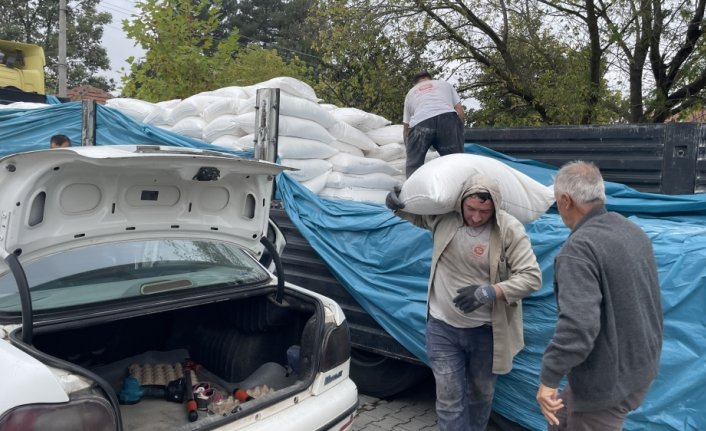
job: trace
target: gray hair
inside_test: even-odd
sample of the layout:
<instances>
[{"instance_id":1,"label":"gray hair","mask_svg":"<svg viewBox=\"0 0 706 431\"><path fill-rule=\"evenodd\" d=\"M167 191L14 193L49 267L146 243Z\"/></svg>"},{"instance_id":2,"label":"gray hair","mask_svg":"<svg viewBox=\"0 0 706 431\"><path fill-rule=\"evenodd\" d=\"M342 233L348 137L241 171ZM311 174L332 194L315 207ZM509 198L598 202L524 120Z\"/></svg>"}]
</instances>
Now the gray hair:
<instances>
[{"instance_id":1,"label":"gray hair","mask_svg":"<svg viewBox=\"0 0 706 431\"><path fill-rule=\"evenodd\" d=\"M554 192L557 196L563 193L567 193L579 204L588 204L605 203L605 185L601 174L597 166L590 162L580 161L573 161L563 165L554 178Z\"/></svg>"}]
</instances>

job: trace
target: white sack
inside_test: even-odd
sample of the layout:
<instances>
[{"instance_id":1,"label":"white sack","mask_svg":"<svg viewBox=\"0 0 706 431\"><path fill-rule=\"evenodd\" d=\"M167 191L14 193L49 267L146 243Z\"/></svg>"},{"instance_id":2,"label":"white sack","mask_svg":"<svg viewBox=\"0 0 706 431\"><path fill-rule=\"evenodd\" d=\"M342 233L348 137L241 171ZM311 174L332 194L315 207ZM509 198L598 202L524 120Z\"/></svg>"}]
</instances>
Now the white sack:
<instances>
[{"instance_id":1,"label":"white sack","mask_svg":"<svg viewBox=\"0 0 706 431\"><path fill-rule=\"evenodd\" d=\"M173 132L188 136L199 139L203 139L203 130L206 125L201 117L193 116L182 118L179 122L178 122L173 125L171 129Z\"/></svg>"},{"instance_id":2,"label":"white sack","mask_svg":"<svg viewBox=\"0 0 706 431\"><path fill-rule=\"evenodd\" d=\"M367 136L371 138L373 141L379 145L382 145L394 143L404 143L403 134L403 125L390 125L384 127L371 130L366 132Z\"/></svg>"},{"instance_id":3,"label":"white sack","mask_svg":"<svg viewBox=\"0 0 706 431\"><path fill-rule=\"evenodd\" d=\"M332 188L326 187L318 193L319 196L327 198L350 200L362 202L368 202L381 204L385 202L386 197L389 192L388 190L376 190L370 189L349 187L344 189Z\"/></svg>"},{"instance_id":4,"label":"white sack","mask_svg":"<svg viewBox=\"0 0 706 431\"><path fill-rule=\"evenodd\" d=\"M226 148L234 150L245 151L252 149L252 146L248 147L243 146L240 142L240 137L232 135L222 135L211 142L211 144L217 146Z\"/></svg>"},{"instance_id":5,"label":"white sack","mask_svg":"<svg viewBox=\"0 0 706 431\"><path fill-rule=\"evenodd\" d=\"M280 116L278 128L279 136L289 136L316 140L327 144L333 142L335 138L321 125L313 121L294 117L284 116ZM254 133L255 125L255 112L243 114L237 116L239 120L239 125L245 133Z\"/></svg>"},{"instance_id":6,"label":"white sack","mask_svg":"<svg viewBox=\"0 0 706 431\"><path fill-rule=\"evenodd\" d=\"M375 114L369 113L357 108L348 107L344 108L339 108L332 111L331 112L335 118L348 124L361 131L365 132L389 125L391 122L383 117Z\"/></svg>"},{"instance_id":7,"label":"white sack","mask_svg":"<svg viewBox=\"0 0 706 431\"><path fill-rule=\"evenodd\" d=\"M388 165L399 171L401 175L405 175L406 169L406 157L402 158L401 158L393 160L388 162Z\"/></svg>"},{"instance_id":8,"label":"white sack","mask_svg":"<svg viewBox=\"0 0 706 431\"><path fill-rule=\"evenodd\" d=\"M501 208L514 216L523 223L528 223L545 213L555 200L552 189L543 185L526 175L493 158L477 155L459 153L437 158L423 165L411 175L403 185L399 198L405 205L404 211L416 214L443 214L453 211L464 187L464 183L475 174L482 174L497 181L502 199Z\"/></svg>"},{"instance_id":9,"label":"white sack","mask_svg":"<svg viewBox=\"0 0 706 431\"><path fill-rule=\"evenodd\" d=\"M336 139L342 142L353 145L364 151L376 148L376 144L363 132L342 121L338 121L336 124L328 129L329 133Z\"/></svg>"},{"instance_id":10,"label":"white sack","mask_svg":"<svg viewBox=\"0 0 706 431\"><path fill-rule=\"evenodd\" d=\"M238 141L237 145L241 146L246 149L253 149L254 147L255 142L255 138L254 134L249 134L239 138Z\"/></svg>"},{"instance_id":11,"label":"white sack","mask_svg":"<svg viewBox=\"0 0 706 431\"><path fill-rule=\"evenodd\" d=\"M250 92L244 88L239 86L230 86L217 89L212 91L211 94L215 96L224 97L235 99L246 99L250 97Z\"/></svg>"},{"instance_id":12,"label":"white sack","mask_svg":"<svg viewBox=\"0 0 706 431\"><path fill-rule=\"evenodd\" d=\"M278 77L247 87L251 91L251 95L256 95L256 90L262 88L278 88L283 91L295 96L304 98L315 102L319 101L312 87L300 80L289 77Z\"/></svg>"},{"instance_id":13,"label":"white sack","mask_svg":"<svg viewBox=\"0 0 706 431\"><path fill-rule=\"evenodd\" d=\"M332 164L326 160L316 159L291 159L281 158L280 163L281 165L298 169L298 171L285 171L285 173L300 182L304 182L332 171Z\"/></svg>"},{"instance_id":14,"label":"white sack","mask_svg":"<svg viewBox=\"0 0 706 431\"><path fill-rule=\"evenodd\" d=\"M114 98L106 100L105 105L118 110L129 117L139 122L143 122L146 117L154 110L156 106L155 104L137 99L127 98Z\"/></svg>"},{"instance_id":15,"label":"white sack","mask_svg":"<svg viewBox=\"0 0 706 431\"><path fill-rule=\"evenodd\" d=\"M378 172L390 175L398 175L400 172L390 166L384 161L378 159L361 157L339 152L339 153L327 159L332 163L334 171L350 174L355 174L360 175L374 173Z\"/></svg>"},{"instance_id":16,"label":"white sack","mask_svg":"<svg viewBox=\"0 0 706 431\"><path fill-rule=\"evenodd\" d=\"M223 99L220 97L208 94L200 93L195 95L194 95L187 98L178 103L171 111L170 123L175 124L185 117L194 116L200 116L206 107L213 103Z\"/></svg>"},{"instance_id":17,"label":"white sack","mask_svg":"<svg viewBox=\"0 0 706 431\"><path fill-rule=\"evenodd\" d=\"M201 117L208 123L213 121L218 117L224 115L237 115L242 113L240 107L242 102L241 99L233 98L220 98L220 100L215 101L204 108Z\"/></svg>"},{"instance_id":18,"label":"white sack","mask_svg":"<svg viewBox=\"0 0 706 431\"><path fill-rule=\"evenodd\" d=\"M391 161L406 157L406 149L404 145L397 143L392 143L390 144L382 145L372 150L365 151L365 156L380 159L386 161Z\"/></svg>"},{"instance_id":19,"label":"white sack","mask_svg":"<svg viewBox=\"0 0 706 431\"><path fill-rule=\"evenodd\" d=\"M348 174L333 171L328 177L326 187L342 189L342 188L353 187L371 189L393 190L395 186L401 186L402 181L390 175L382 173L374 173L362 175Z\"/></svg>"},{"instance_id":20,"label":"white sack","mask_svg":"<svg viewBox=\"0 0 706 431\"><path fill-rule=\"evenodd\" d=\"M311 179L300 183L307 188L315 194L319 194L325 187L325 186L329 172L322 173L323 174Z\"/></svg>"},{"instance_id":21,"label":"white sack","mask_svg":"<svg viewBox=\"0 0 706 431\"><path fill-rule=\"evenodd\" d=\"M279 112L280 116L287 116L307 119L316 122L327 129L333 126L338 120L328 111L324 109L318 104L310 100L300 97L293 96L286 93L280 93L280 99ZM255 111L255 106L257 101L255 96L254 96L242 102L241 109L242 113Z\"/></svg>"},{"instance_id":22,"label":"white sack","mask_svg":"<svg viewBox=\"0 0 706 431\"><path fill-rule=\"evenodd\" d=\"M333 140L335 141L328 145L332 146L331 147L336 149L342 152L350 154L361 157L364 157L365 155L363 151L357 147L350 144L345 143L338 140Z\"/></svg>"},{"instance_id":23,"label":"white sack","mask_svg":"<svg viewBox=\"0 0 706 431\"><path fill-rule=\"evenodd\" d=\"M298 159L328 159L339 151L324 143L319 141L288 136L278 136L278 154L281 158Z\"/></svg>"},{"instance_id":24,"label":"white sack","mask_svg":"<svg viewBox=\"0 0 706 431\"><path fill-rule=\"evenodd\" d=\"M157 103L151 113L146 116L143 120L143 122L149 124L157 126L166 125L170 124L171 109L160 105Z\"/></svg>"},{"instance_id":25,"label":"white sack","mask_svg":"<svg viewBox=\"0 0 706 431\"><path fill-rule=\"evenodd\" d=\"M241 128L238 116L225 114L217 117L213 121L206 123L204 119L205 126L203 130L203 139L208 142L212 142L221 136L225 135L242 136L246 134Z\"/></svg>"},{"instance_id":26,"label":"white sack","mask_svg":"<svg viewBox=\"0 0 706 431\"><path fill-rule=\"evenodd\" d=\"M334 110L339 108L336 105L332 104L319 104L321 107L328 111Z\"/></svg>"}]
</instances>

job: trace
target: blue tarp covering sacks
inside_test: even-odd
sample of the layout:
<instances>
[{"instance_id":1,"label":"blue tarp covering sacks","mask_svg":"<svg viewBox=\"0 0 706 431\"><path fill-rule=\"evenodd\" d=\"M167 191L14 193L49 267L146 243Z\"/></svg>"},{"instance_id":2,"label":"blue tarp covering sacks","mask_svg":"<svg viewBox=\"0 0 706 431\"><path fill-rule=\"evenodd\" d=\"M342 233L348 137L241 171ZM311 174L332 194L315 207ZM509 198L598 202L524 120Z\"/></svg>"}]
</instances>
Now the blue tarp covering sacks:
<instances>
[{"instance_id":1,"label":"blue tarp covering sacks","mask_svg":"<svg viewBox=\"0 0 706 431\"><path fill-rule=\"evenodd\" d=\"M665 335L660 372L641 408L629 415L625 430L706 430L706 322L706 195L670 196L640 193L619 184L608 183L608 209L625 213L646 232L653 242L661 282L665 327ZM410 351L425 361L424 326L427 281L431 256L430 233L398 218L382 205L321 199L282 173L278 179L278 192L290 217L346 288L375 319ZM498 380L494 409L504 416L532 430L546 430L546 423L535 401L541 356L552 335L556 316L555 300L552 292L553 258L561 247L568 233L557 213L550 212L526 226L543 272L544 284L542 289L524 300L526 348L516 357L513 371ZM0 155L47 148L50 135L65 133L77 144L81 135L81 105L77 102L30 110L0 109ZM97 144L154 144L219 149L201 141L136 122L112 108L97 106ZM513 159L479 146L467 145L465 151L497 158L546 185L551 184L555 169L533 161Z\"/></svg>"},{"instance_id":2,"label":"blue tarp covering sacks","mask_svg":"<svg viewBox=\"0 0 706 431\"><path fill-rule=\"evenodd\" d=\"M670 196L640 193L619 184L607 183L608 209L625 213L646 232L653 242L662 287L665 322L665 337L660 373L643 405L629 416L625 426L625 430L706 430L706 392L701 389L706 383L706 232L706 195ZM395 217L383 206L352 202L322 200L294 181L281 174L278 189L289 215L302 233L327 263L337 277L368 312L403 345L422 360L426 360L424 348L424 327L427 281L431 256L431 234ZM556 316L555 300L552 289L553 260L569 232L556 212L551 212L526 226L543 272L544 287L524 301L526 348L516 357L513 372L498 379L494 409L504 416L532 430L546 430L546 422L535 401L542 353L553 333ZM496 157L546 185L551 184L555 169L530 161L516 160L474 145L467 145L466 151Z\"/></svg>"}]
</instances>

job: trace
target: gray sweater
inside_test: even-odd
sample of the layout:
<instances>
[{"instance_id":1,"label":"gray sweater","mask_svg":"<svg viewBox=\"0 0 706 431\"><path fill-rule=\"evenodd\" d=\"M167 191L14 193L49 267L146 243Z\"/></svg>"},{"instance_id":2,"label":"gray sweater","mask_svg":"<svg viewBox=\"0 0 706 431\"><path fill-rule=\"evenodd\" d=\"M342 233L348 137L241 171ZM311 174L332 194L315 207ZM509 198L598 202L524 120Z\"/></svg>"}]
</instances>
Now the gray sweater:
<instances>
[{"instance_id":1,"label":"gray sweater","mask_svg":"<svg viewBox=\"0 0 706 431\"><path fill-rule=\"evenodd\" d=\"M575 395L574 406L575 411L592 411L614 406L632 392L647 387L657 374L662 344L663 323L659 283L651 242L638 226L617 213L607 212L603 206L588 213L575 227L554 261L554 291L557 299L558 319L554 335L544 354L540 378L544 385L556 388L563 376L568 376L569 384Z\"/></svg>"}]
</instances>

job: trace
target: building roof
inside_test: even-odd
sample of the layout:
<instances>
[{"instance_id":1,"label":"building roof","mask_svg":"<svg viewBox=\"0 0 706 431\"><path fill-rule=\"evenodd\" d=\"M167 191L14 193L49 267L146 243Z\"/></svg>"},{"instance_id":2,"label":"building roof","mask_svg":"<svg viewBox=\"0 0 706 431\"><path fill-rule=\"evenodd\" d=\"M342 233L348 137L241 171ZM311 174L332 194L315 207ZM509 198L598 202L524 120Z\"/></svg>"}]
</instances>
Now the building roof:
<instances>
[{"instance_id":1,"label":"building roof","mask_svg":"<svg viewBox=\"0 0 706 431\"><path fill-rule=\"evenodd\" d=\"M67 96L71 101L90 100L94 100L98 103L105 104L106 100L113 98L113 96L108 92L99 88L94 87L90 85L81 85L68 90L67 92Z\"/></svg>"}]
</instances>

